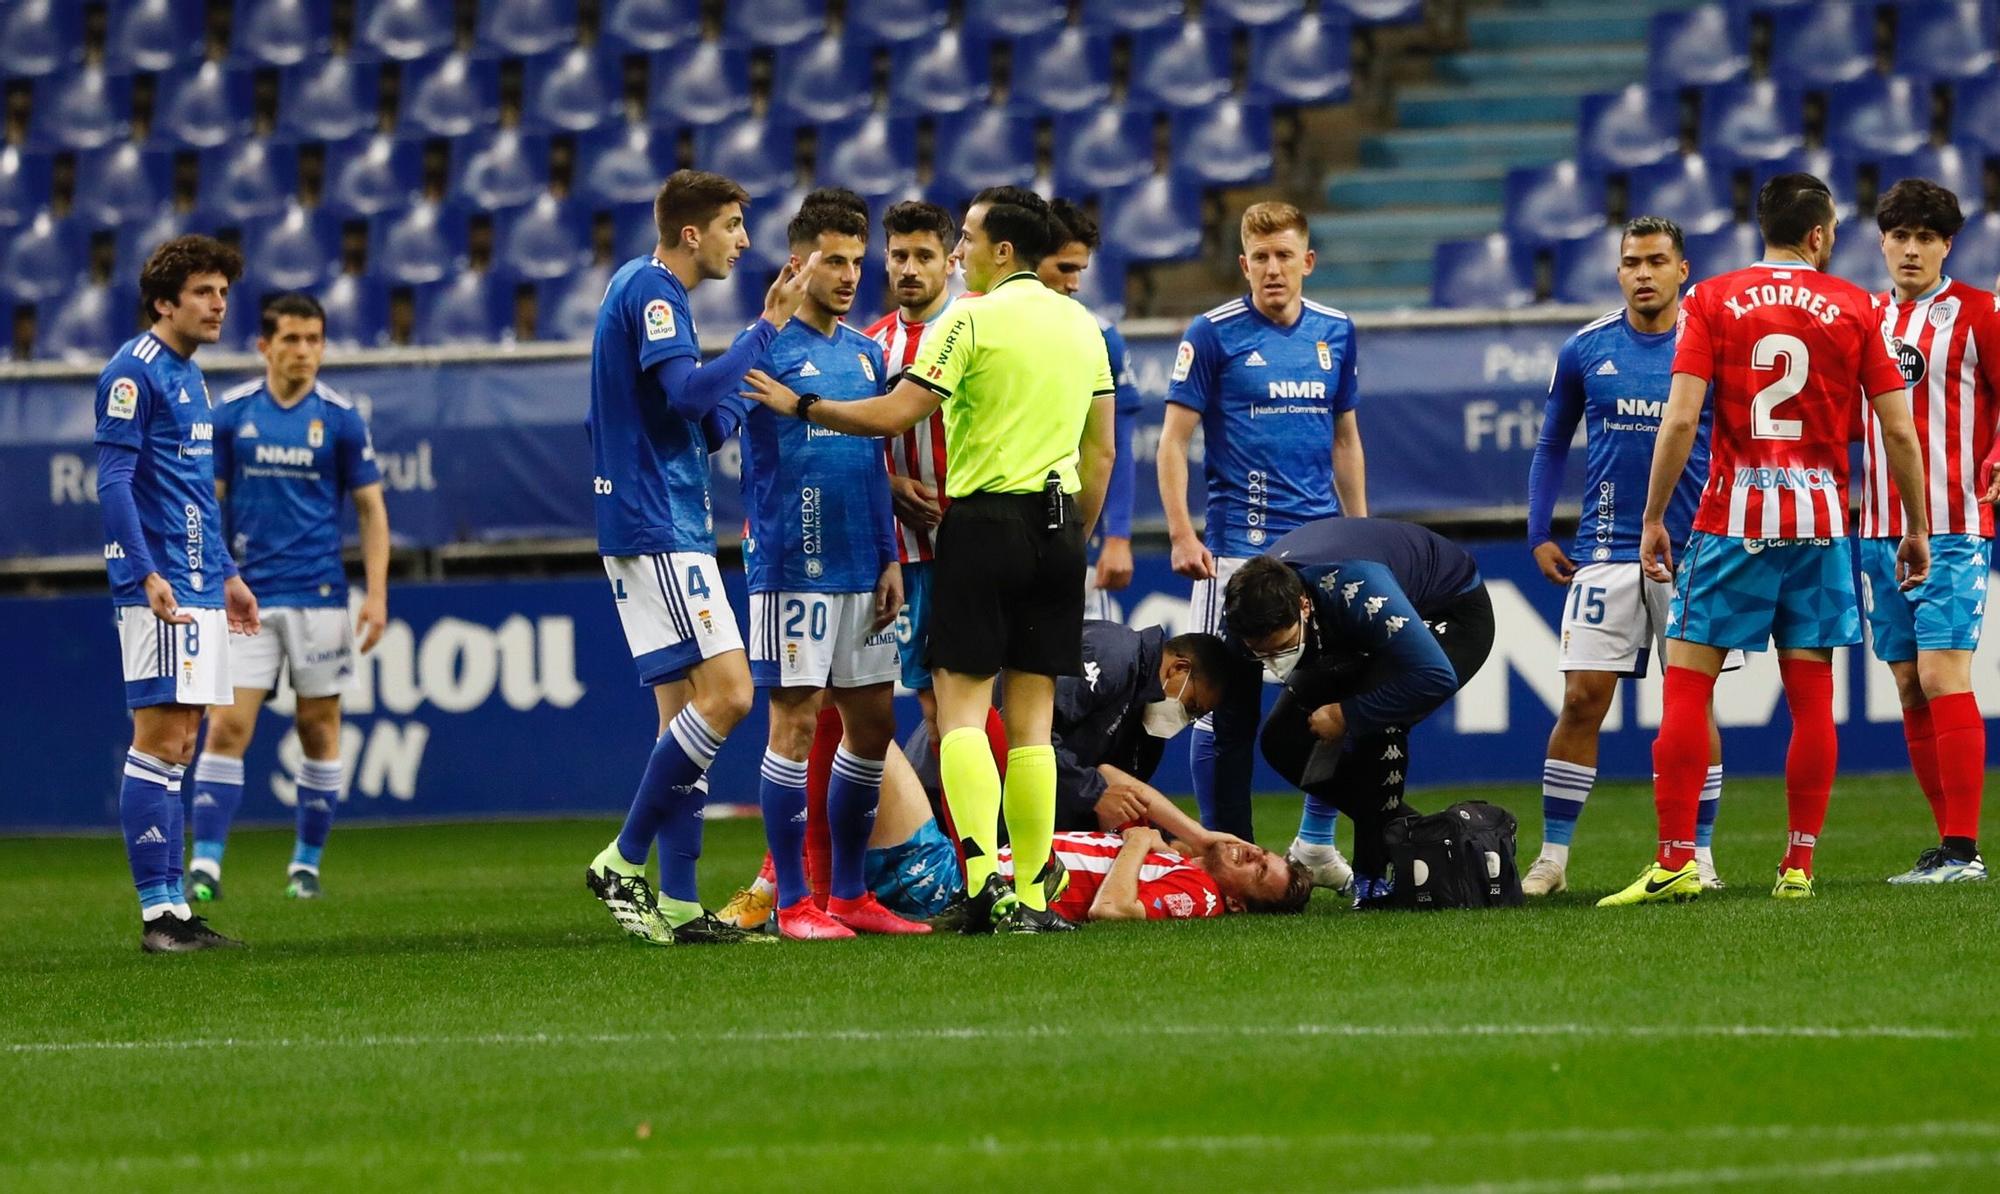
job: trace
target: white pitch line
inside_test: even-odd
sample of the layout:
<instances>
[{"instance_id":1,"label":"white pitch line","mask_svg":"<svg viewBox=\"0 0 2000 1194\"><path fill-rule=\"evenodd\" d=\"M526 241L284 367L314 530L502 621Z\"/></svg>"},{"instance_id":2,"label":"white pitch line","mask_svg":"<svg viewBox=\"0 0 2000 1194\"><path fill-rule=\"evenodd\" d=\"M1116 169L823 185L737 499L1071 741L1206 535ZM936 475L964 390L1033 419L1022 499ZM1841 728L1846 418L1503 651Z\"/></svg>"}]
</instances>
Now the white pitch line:
<instances>
[{"instance_id":1,"label":"white pitch line","mask_svg":"<svg viewBox=\"0 0 2000 1194\"><path fill-rule=\"evenodd\" d=\"M1102 1025L1084 1029L1044 1026L976 1026L936 1028L752 1030L705 1032L414 1034L368 1034L353 1036L129 1040L16 1041L0 1044L0 1052L21 1055L158 1050L204 1051L215 1050L446 1047L517 1047L626 1044L894 1043L901 1041L963 1041L1131 1037L1392 1039L1572 1038L1651 1039L1717 1038L1839 1040L1962 1040L1984 1035L1967 1030L1911 1025L1757 1025L1753 1024L1615 1025L1575 1023L1427 1025L1302 1023L1291 1025Z\"/></svg>"},{"instance_id":2,"label":"white pitch line","mask_svg":"<svg viewBox=\"0 0 2000 1194\"><path fill-rule=\"evenodd\" d=\"M1646 1191L1678 1187L1708 1188L1727 1185L1766 1184L1790 1186L1804 1179L1825 1179L1905 1174L1949 1168L1976 1169L2000 1165L2000 1152L1970 1153L1909 1152L1868 1157L1793 1162L1761 1166L1727 1166L1587 1174L1558 1179L1387 1187L1350 1191L1350 1194L1568 1194L1575 1191L1595 1192Z\"/></svg>"}]
</instances>

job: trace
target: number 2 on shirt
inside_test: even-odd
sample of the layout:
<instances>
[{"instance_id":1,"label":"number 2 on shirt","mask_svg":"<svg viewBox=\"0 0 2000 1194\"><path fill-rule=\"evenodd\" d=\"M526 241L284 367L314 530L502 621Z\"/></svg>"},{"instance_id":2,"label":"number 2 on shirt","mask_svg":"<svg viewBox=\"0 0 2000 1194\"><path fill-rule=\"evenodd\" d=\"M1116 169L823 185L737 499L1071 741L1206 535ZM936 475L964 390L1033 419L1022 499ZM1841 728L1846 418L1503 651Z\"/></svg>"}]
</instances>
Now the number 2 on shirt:
<instances>
[{"instance_id":1,"label":"number 2 on shirt","mask_svg":"<svg viewBox=\"0 0 2000 1194\"><path fill-rule=\"evenodd\" d=\"M1803 438L1803 421L1795 419L1780 419L1773 416L1776 408L1801 392L1807 382L1809 369L1809 354L1807 345L1795 336L1775 332L1756 340L1752 350L1752 366L1758 369L1775 368L1781 358L1784 363L1784 374L1755 394L1751 401L1752 436L1759 439L1792 441Z\"/></svg>"}]
</instances>

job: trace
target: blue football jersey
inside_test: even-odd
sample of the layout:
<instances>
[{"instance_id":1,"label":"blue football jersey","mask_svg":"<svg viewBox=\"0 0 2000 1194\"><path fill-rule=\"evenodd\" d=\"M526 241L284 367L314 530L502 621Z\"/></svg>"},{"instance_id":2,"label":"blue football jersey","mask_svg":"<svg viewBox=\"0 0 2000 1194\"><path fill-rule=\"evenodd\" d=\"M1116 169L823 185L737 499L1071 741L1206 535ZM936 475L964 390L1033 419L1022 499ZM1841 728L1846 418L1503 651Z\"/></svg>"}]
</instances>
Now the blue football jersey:
<instances>
[{"instance_id":1,"label":"blue football jersey","mask_svg":"<svg viewBox=\"0 0 2000 1194\"><path fill-rule=\"evenodd\" d=\"M279 405L260 378L225 391L215 419L216 478L227 486L222 509L230 546L244 578L264 606L344 606L347 582L341 561L341 511L343 495L382 480L365 420L349 400L320 383L289 408Z\"/></svg>"},{"instance_id":2,"label":"blue football jersey","mask_svg":"<svg viewBox=\"0 0 2000 1194\"><path fill-rule=\"evenodd\" d=\"M1114 380L1114 436L1116 455L1093 545L1099 547L1103 536L1130 538L1136 481L1136 464L1132 449L1133 435L1143 410L1143 396L1132 373L1129 348L1122 334L1110 320L1098 315Z\"/></svg>"},{"instance_id":3,"label":"blue football jersey","mask_svg":"<svg viewBox=\"0 0 2000 1194\"><path fill-rule=\"evenodd\" d=\"M707 446L699 424L675 413L649 369L676 356L699 358L698 336L685 288L665 266L649 255L630 260L613 275L600 306L593 339L589 428L595 465L594 498L599 552L606 556L623 556L683 551L713 553L715 548Z\"/></svg>"},{"instance_id":4,"label":"blue football jersey","mask_svg":"<svg viewBox=\"0 0 2000 1194\"><path fill-rule=\"evenodd\" d=\"M148 331L122 345L99 375L95 403L95 443L134 449L139 455L131 486L146 546L162 577L172 585L178 604L192 608L223 608L226 548L214 485L213 413L209 394L200 368ZM143 576L128 564L119 545L107 534L106 558L114 605L147 605Z\"/></svg>"},{"instance_id":5,"label":"blue football jersey","mask_svg":"<svg viewBox=\"0 0 2000 1194\"><path fill-rule=\"evenodd\" d=\"M1284 533L1308 521L1340 513L1334 487L1331 454L1335 419L1357 405L1356 343L1353 322L1343 313L1306 299L1295 324L1281 328L1259 312L1248 298L1237 298L1195 318L1179 346L1166 401L1201 413L1207 490L1205 545L1218 557L1253 557Z\"/></svg>"},{"instance_id":6,"label":"blue football jersey","mask_svg":"<svg viewBox=\"0 0 2000 1194\"><path fill-rule=\"evenodd\" d=\"M743 493L751 524L744 557L751 592L872 592L883 568L897 559L884 453L880 439L845 435L773 412L757 404L744 419ZM826 401L854 400L882 394L887 373L882 348L869 337L841 322L828 337L796 318L779 331L760 367L795 392L819 394Z\"/></svg>"},{"instance_id":7,"label":"blue football jersey","mask_svg":"<svg viewBox=\"0 0 2000 1194\"><path fill-rule=\"evenodd\" d=\"M1587 462L1581 519L1571 555L1577 564L1637 561L1653 451L1671 385L1676 332L1642 333L1633 328L1621 308L1587 325L1569 338L1559 352L1531 474L1530 545L1548 540L1555 494L1578 422L1585 424ZM1665 524L1676 546L1686 541L1708 472L1711 412L1705 409L1688 464L1668 507Z\"/></svg>"}]
</instances>

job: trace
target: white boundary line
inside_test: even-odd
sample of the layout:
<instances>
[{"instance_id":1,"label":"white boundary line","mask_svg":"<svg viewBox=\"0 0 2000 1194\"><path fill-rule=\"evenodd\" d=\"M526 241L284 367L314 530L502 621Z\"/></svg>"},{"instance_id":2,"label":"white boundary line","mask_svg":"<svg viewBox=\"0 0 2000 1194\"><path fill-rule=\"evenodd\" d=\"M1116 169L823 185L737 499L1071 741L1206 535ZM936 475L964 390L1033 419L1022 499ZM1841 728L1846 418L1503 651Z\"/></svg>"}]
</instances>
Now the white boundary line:
<instances>
[{"instance_id":1,"label":"white boundary line","mask_svg":"<svg viewBox=\"0 0 2000 1194\"><path fill-rule=\"evenodd\" d=\"M1365 1039L1472 1039L1495 1038L1655 1039L1962 1040L1982 1035L1968 1030L1912 1025L1757 1025L1753 1024L1617 1025L1574 1023L1531 1024L1395 1025L1301 1023L1293 1025L1215 1025L1177 1024L1087 1028L972 1026L954 1028L753 1030L705 1032L660 1031L601 1033L371 1034L350 1036L216 1037L181 1039L14 1041L0 1044L0 1054L38 1055L157 1050L203 1051L217 1050L445 1047L526 1047L641 1044L892 1043L907 1041L962 1041L1136 1037Z\"/></svg>"}]
</instances>

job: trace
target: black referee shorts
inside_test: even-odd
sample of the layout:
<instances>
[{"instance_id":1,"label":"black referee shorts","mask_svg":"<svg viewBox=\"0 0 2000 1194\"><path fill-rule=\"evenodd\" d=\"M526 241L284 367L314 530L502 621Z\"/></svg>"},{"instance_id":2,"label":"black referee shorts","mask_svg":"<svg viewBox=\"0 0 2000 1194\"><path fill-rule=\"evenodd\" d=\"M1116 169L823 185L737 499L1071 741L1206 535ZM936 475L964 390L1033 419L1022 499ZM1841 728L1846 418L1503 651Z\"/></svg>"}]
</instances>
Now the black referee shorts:
<instances>
[{"instance_id":1,"label":"black referee shorts","mask_svg":"<svg viewBox=\"0 0 2000 1194\"><path fill-rule=\"evenodd\" d=\"M980 494L953 499L938 528L932 574L932 611L925 666L976 676L992 675L1005 669L1052 676L1079 675L1082 667L1083 587L1086 565L1083 529L1072 502L1064 528L1048 532L1044 494Z\"/></svg>"}]
</instances>

